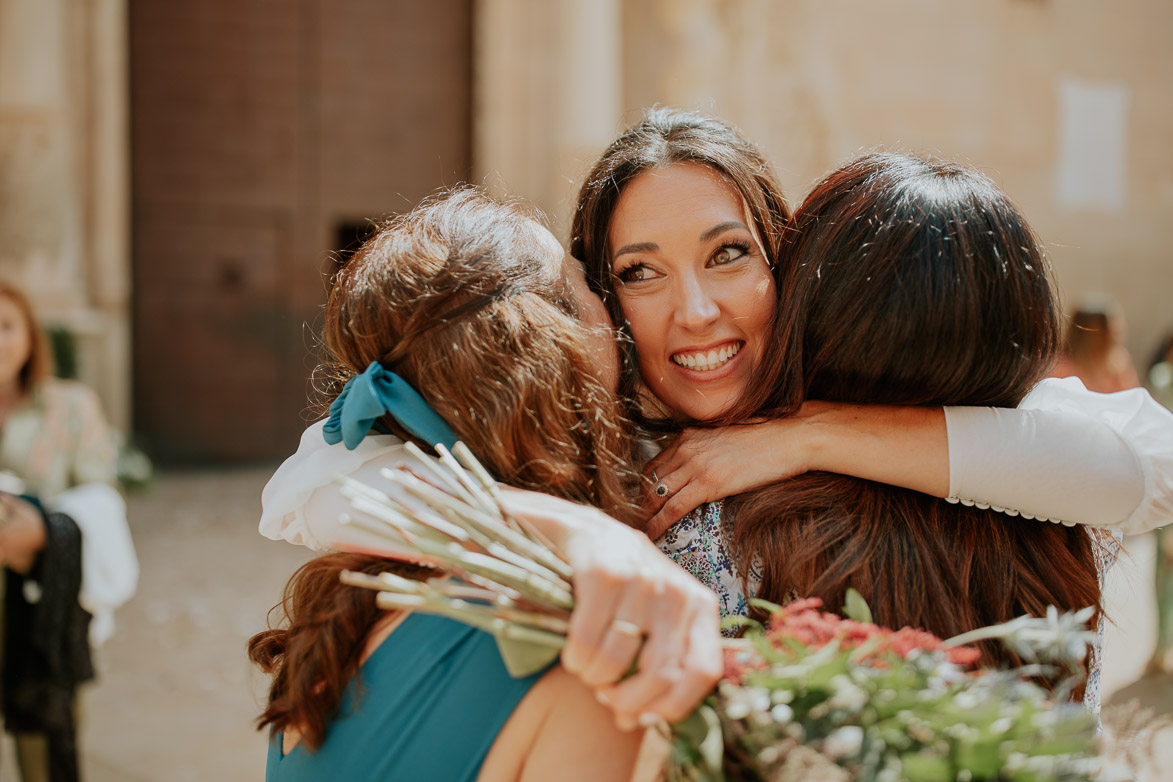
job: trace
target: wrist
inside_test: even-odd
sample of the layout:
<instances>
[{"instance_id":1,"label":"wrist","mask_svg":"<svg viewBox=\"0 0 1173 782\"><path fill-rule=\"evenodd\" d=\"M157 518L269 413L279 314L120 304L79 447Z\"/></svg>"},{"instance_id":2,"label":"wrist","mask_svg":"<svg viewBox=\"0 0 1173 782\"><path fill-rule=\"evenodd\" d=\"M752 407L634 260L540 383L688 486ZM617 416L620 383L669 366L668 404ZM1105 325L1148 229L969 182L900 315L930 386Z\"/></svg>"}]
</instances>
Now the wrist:
<instances>
[{"instance_id":1,"label":"wrist","mask_svg":"<svg viewBox=\"0 0 1173 782\"><path fill-rule=\"evenodd\" d=\"M804 471L822 471L839 472L842 461L839 457L845 444L849 444L850 440L844 435L849 428L847 419L852 417L849 411L850 406L819 401L807 401L802 407L797 415L804 425L801 429L799 461Z\"/></svg>"}]
</instances>

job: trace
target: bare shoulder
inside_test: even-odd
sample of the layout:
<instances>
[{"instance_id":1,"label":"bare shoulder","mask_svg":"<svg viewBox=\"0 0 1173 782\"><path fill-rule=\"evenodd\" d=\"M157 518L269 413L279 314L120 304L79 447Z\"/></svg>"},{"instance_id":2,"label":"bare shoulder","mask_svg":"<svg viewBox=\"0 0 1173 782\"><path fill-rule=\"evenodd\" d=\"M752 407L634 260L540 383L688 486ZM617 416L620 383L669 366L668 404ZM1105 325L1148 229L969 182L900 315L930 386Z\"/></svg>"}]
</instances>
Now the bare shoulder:
<instances>
[{"instance_id":1,"label":"bare shoulder","mask_svg":"<svg viewBox=\"0 0 1173 782\"><path fill-rule=\"evenodd\" d=\"M533 688L522 701L498 736L483 766L479 778L480 782L495 782L558 779L567 782L586 781L631 780L645 731L621 732L615 727L611 712L597 701L593 692L559 665L550 670Z\"/></svg>"}]
</instances>

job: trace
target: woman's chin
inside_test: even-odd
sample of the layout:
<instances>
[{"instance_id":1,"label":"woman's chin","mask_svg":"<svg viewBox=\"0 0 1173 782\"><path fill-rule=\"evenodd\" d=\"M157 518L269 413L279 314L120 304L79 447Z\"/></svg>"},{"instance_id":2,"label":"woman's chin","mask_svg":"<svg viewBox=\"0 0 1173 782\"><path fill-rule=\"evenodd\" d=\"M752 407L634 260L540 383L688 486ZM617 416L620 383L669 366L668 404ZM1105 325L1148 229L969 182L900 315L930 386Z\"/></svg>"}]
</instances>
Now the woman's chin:
<instances>
[{"instance_id":1,"label":"woman's chin","mask_svg":"<svg viewBox=\"0 0 1173 782\"><path fill-rule=\"evenodd\" d=\"M741 394L741 388L723 391L705 389L703 397L699 391L693 391L691 395L678 393L667 395L668 399L661 403L673 413L670 417L700 422L706 422L716 420L730 411Z\"/></svg>"}]
</instances>

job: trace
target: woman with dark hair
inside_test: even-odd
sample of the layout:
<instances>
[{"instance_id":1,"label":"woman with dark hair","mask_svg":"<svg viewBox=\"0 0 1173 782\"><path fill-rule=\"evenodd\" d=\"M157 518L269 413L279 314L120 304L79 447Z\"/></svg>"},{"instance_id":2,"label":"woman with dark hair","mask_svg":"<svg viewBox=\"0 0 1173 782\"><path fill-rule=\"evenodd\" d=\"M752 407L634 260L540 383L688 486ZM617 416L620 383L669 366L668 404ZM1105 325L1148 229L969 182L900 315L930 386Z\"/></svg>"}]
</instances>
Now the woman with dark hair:
<instances>
[{"instance_id":1,"label":"woman with dark hair","mask_svg":"<svg viewBox=\"0 0 1173 782\"><path fill-rule=\"evenodd\" d=\"M798 409L804 400L922 406L950 405L1012 407L1021 402L1052 365L1061 341L1060 316L1047 262L1032 231L1008 199L984 176L953 163L895 154L866 155L829 175L815 187L796 213L781 254L785 268L779 296L785 316L753 381L773 391L761 407L734 413L775 415ZM843 606L848 587L860 591L880 625L921 627L944 638L1027 614L1044 616L1048 605L1071 611L1100 604L1098 538L1083 528L1033 522L988 509L946 503L922 493L826 472L809 472L726 500L733 549L741 562L755 561L747 591L775 602L796 595L821 597L827 606ZM998 642L983 644L984 660L1018 665L1023 662Z\"/></svg>"},{"instance_id":2,"label":"woman with dark hair","mask_svg":"<svg viewBox=\"0 0 1173 782\"><path fill-rule=\"evenodd\" d=\"M373 573L393 568L386 559L331 553L304 566L289 584L282 606L286 624L253 637L249 656L274 677L261 725L272 727L268 779L629 779L641 743L637 724L684 717L711 688L722 670L715 598L662 554L641 533L611 518L635 521L633 452L613 392L618 362L608 322L576 264L541 225L519 208L469 189L440 197L385 225L348 260L331 289L324 322L334 378L346 379L327 420L307 430L299 455L281 468L265 489L262 531L313 543L345 535L351 545L383 545L381 538L337 525L346 506L321 469L347 454L346 472L378 487L382 469L408 463L403 442L464 441L503 482L552 494L507 492L507 504L565 552L573 568L576 603L561 664L521 680L508 676L492 636L446 619L380 612L371 593L339 583L342 569ZM637 663L638 673L616 684Z\"/></svg>"},{"instance_id":3,"label":"woman with dark hair","mask_svg":"<svg viewBox=\"0 0 1173 782\"><path fill-rule=\"evenodd\" d=\"M823 469L903 486L939 496L1019 510L1025 515L1116 528L1131 533L1157 527L1173 514L1173 421L1149 401L1131 393L1102 397L1083 393L1074 382L1044 381L1019 411L960 407L808 406L789 419L710 432L713 425L741 423L727 415L736 398L761 403L770 389L749 385L750 369L782 314L774 303L784 266L777 255L790 217L775 174L757 148L730 124L701 114L657 107L621 135L597 160L579 193L569 250L586 265L588 280L607 306L625 347L621 389L631 412L647 431L674 434L694 425L647 465L657 494L648 501L662 506L647 527L653 537L702 504L808 469Z\"/></svg>"},{"instance_id":4,"label":"woman with dark hair","mask_svg":"<svg viewBox=\"0 0 1173 782\"><path fill-rule=\"evenodd\" d=\"M651 506L663 505L647 526L654 537L694 508L685 527L714 510L703 503L809 469L824 469L916 489L937 496L1013 509L1025 515L1139 532L1162 524L1173 512L1173 420L1143 395L1128 393L1105 396L1087 394L1073 381L1042 382L1018 410L809 404L791 418L713 431L715 425L742 423L727 414L742 396L759 408L769 390L749 384L750 370L782 315L774 301L784 267L778 255L789 217L777 180L763 156L738 130L712 117L669 109L652 109L599 157L580 191L569 249L584 262L590 283L606 303L625 346L621 386L630 410L647 431L681 435L646 466L656 490Z\"/></svg>"}]
</instances>

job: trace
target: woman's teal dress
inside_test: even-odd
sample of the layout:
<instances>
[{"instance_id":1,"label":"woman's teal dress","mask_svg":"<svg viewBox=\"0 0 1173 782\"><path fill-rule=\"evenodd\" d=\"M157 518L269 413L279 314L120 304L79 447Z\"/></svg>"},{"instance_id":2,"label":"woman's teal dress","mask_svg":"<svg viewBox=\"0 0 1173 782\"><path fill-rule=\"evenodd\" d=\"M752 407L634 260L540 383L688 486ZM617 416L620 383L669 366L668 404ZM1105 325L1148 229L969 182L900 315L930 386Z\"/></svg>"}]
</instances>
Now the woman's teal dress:
<instances>
[{"instance_id":1,"label":"woman's teal dress","mask_svg":"<svg viewBox=\"0 0 1173 782\"><path fill-rule=\"evenodd\" d=\"M474 781L488 752L508 718L542 673L518 680L507 674L493 636L445 618L414 614L406 618L370 656L344 692L339 715L329 724L324 744L313 753L299 744L282 757L280 732L270 736L266 782L307 782L385 780Z\"/></svg>"}]
</instances>

